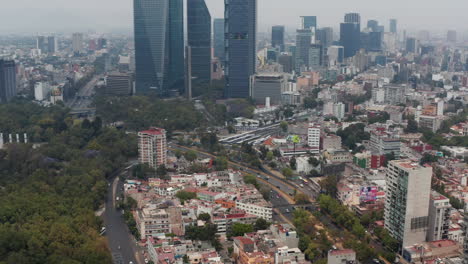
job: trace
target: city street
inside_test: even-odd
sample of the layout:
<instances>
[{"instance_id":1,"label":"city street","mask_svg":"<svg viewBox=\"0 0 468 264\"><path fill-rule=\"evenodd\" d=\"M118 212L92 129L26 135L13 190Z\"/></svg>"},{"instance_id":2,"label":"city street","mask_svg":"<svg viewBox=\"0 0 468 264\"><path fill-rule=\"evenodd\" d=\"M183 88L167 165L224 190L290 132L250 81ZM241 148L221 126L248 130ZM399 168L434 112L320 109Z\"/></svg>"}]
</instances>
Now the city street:
<instances>
[{"instance_id":1,"label":"city street","mask_svg":"<svg viewBox=\"0 0 468 264\"><path fill-rule=\"evenodd\" d=\"M92 78L84 87L77 92L73 99L65 104L73 110L77 110L90 108L92 101L92 96L94 93L94 89L96 85L103 76L101 75L97 75Z\"/></svg>"}]
</instances>

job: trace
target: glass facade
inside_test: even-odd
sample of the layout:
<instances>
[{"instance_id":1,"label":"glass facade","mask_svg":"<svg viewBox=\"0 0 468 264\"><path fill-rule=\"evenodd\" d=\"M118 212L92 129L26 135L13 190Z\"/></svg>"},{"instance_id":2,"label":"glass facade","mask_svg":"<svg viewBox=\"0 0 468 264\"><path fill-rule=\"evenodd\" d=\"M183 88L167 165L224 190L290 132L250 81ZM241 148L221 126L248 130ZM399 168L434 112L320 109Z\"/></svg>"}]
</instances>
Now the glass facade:
<instances>
[{"instance_id":1,"label":"glass facade","mask_svg":"<svg viewBox=\"0 0 468 264\"><path fill-rule=\"evenodd\" d=\"M250 96L250 76L254 74L256 69L256 40L257 18L257 0L225 0L225 49L225 57L226 61L225 68L226 78L225 97L230 98L246 98Z\"/></svg>"},{"instance_id":2,"label":"glass facade","mask_svg":"<svg viewBox=\"0 0 468 264\"><path fill-rule=\"evenodd\" d=\"M360 25L356 23L341 23L340 26L340 45L344 47L344 57L346 58L354 56L360 48Z\"/></svg>"},{"instance_id":3,"label":"glass facade","mask_svg":"<svg viewBox=\"0 0 468 264\"><path fill-rule=\"evenodd\" d=\"M12 99L16 95L17 91L16 74L16 66L15 61L11 60L0 60L0 103L6 103Z\"/></svg>"},{"instance_id":4,"label":"glass facade","mask_svg":"<svg viewBox=\"0 0 468 264\"><path fill-rule=\"evenodd\" d=\"M224 19L220 18L216 18L218 19L214 19L214 56L218 58L220 61L224 61L224 57L225 50L224 46L225 46L224 40L225 32L225 23Z\"/></svg>"},{"instance_id":5,"label":"glass facade","mask_svg":"<svg viewBox=\"0 0 468 264\"><path fill-rule=\"evenodd\" d=\"M196 82L206 82L211 80L211 17L204 0L191 0L187 2L187 14L188 44L191 48L191 69L192 77L194 77Z\"/></svg>"},{"instance_id":6,"label":"glass facade","mask_svg":"<svg viewBox=\"0 0 468 264\"><path fill-rule=\"evenodd\" d=\"M183 0L134 0L134 24L135 44L136 90L136 94L148 94L151 90L161 95L167 95L171 87L181 79L183 82L184 68L184 49L183 16Z\"/></svg>"},{"instance_id":7,"label":"glass facade","mask_svg":"<svg viewBox=\"0 0 468 264\"><path fill-rule=\"evenodd\" d=\"M280 51L284 51L284 39L285 27L283 26L273 26L272 29L272 47L279 47L280 49Z\"/></svg>"},{"instance_id":8,"label":"glass facade","mask_svg":"<svg viewBox=\"0 0 468 264\"><path fill-rule=\"evenodd\" d=\"M315 16L303 16L301 17L302 21L302 29L306 29L317 28L317 17Z\"/></svg>"}]
</instances>

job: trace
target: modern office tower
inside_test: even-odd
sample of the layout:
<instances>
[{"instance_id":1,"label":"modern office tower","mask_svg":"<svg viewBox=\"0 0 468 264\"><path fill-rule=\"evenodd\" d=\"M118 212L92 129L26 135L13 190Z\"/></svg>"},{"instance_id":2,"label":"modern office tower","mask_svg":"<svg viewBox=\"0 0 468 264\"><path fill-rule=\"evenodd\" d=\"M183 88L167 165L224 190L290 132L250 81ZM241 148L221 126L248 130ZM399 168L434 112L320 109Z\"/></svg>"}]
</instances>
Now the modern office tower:
<instances>
[{"instance_id":1,"label":"modern office tower","mask_svg":"<svg viewBox=\"0 0 468 264\"><path fill-rule=\"evenodd\" d=\"M16 75L16 68L15 61L11 60L6 60L0 59L0 103L6 103L10 101L16 94L17 90Z\"/></svg>"},{"instance_id":2,"label":"modern office tower","mask_svg":"<svg viewBox=\"0 0 468 264\"><path fill-rule=\"evenodd\" d=\"M417 44L417 40L414 38L407 38L406 41L406 52L411 53L417 53L417 48L418 50Z\"/></svg>"},{"instance_id":3,"label":"modern office tower","mask_svg":"<svg viewBox=\"0 0 468 264\"><path fill-rule=\"evenodd\" d=\"M457 40L457 32L454 30L451 30L447 31L447 41L450 42L455 43Z\"/></svg>"},{"instance_id":4,"label":"modern office tower","mask_svg":"<svg viewBox=\"0 0 468 264\"><path fill-rule=\"evenodd\" d=\"M293 69L293 56L287 53L283 53L278 56L278 62L283 68L283 72L288 73L292 73Z\"/></svg>"},{"instance_id":5,"label":"modern office tower","mask_svg":"<svg viewBox=\"0 0 468 264\"><path fill-rule=\"evenodd\" d=\"M321 44L323 47L325 49L332 45L333 41L333 29L330 27L324 27L326 28L321 28L316 30L316 43Z\"/></svg>"},{"instance_id":6,"label":"modern office tower","mask_svg":"<svg viewBox=\"0 0 468 264\"><path fill-rule=\"evenodd\" d=\"M393 33L397 33L397 20L395 19L390 19L390 32Z\"/></svg>"},{"instance_id":7,"label":"modern office tower","mask_svg":"<svg viewBox=\"0 0 468 264\"><path fill-rule=\"evenodd\" d=\"M385 33L385 26L383 25L379 25L377 28L377 32L381 32L382 34Z\"/></svg>"},{"instance_id":8,"label":"modern office tower","mask_svg":"<svg viewBox=\"0 0 468 264\"><path fill-rule=\"evenodd\" d=\"M253 76L252 81L252 97L256 102L258 104L266 104L266 98L269 98L271 104L276 105L281 104L281 95L288 85L287 78L285 74L277 73L258 73Z\"/></svg>"},{"instance_id":9,"label":"modern office tower","mask_svg":"<svg viewBox=\"0 0 468 264\"><path fill-rule=\"evenodd\" d=\"M344 47L342 46L330 46L327 50L327 54L329 62L329 65L333 66L336 65L340 64L344 62Z\"/></svg>"},{"instance_id":10,"label":"modern office tower","mask_svg":"<svg viewBox=\"0 0 468 264\"><path fill-rule=\"evenodd\" d=\"M72 38L72 49L75 54L78 54L83 53L84 49L83 42L83 34L81 33L73 33Z\"/></svg>"},{"instance_id":11,"label":"modern office tower","mask_svg":"<svg viewBox=\"0 0 468 264\"><path fill-rule=\"evenodd\" d=\"M57 52L58 48L58 44L57 39L55 36L48 36L47 41L47 51L52 54Z\"/></svg>"},{"instance_id":12,"label":"modern office tower","mask_svg":"<svg viewBox=\"0 0 468 264\"><path fill-rule=\"evenodd\" d=\"M136 94L147 94L152 91L160 95L168 95L171 88L183 81L184 77L184 49L183 0L134 0L134 23L135 45L136 81Z\"/></svg>"},{"instance_id":13,"label":"modern office tower","mask_svg":"<svg viewBox=\"0 0 468 264\"><path fill-rule=\"evenodd\" d=\"M320 124L312 123L310 123L308 129L308 134L307 138L308 142L308 146L312 148L320 149L320 142L321 132L321 128Z\"/></svg>"},{"instance_id":14,"label":"modern office tower","mask_svg":"<svg viewBox=\"0 0 468 264\"><path fill-rule=\"evenodd\" d=\"M430 196L429 213L428 228L426 241L434 241L448 239L448 234L450 226L450 212L452 208L450 202L448 198L440 194L435 191L432 191Z\"/></svg>"},{"instance_id":15,"label":"modern office tower","mask_svg":"<svg viewBox=\"0 0 468 264\"><path fill-rule=\"evenodd\" d=\"M299 73L305 68L306 70L309 66L309 54L312 41L312 38L313 34L311 28L306 28L308 29L299 29L297 30L296 41L296 48L295 67L295 71Z\"/></svg>"},{"instance_id":16,"label":"modern office tower","mask_svg":"<svg viewBox=\"0 0 468 264\"><path fill-rule=\"evenodd\" d=\"M340 45L344 47L344 54L345 58L348 58L354 56L360 48L360 42L361 44L360 37L361 37L360 32L360 24L356 23L341 23L340 26Z\"/></svg>"},{"instance_id":17,"label":"modern office tower","mask_svg":"<svg viewBox=\"0 0 468 264\"><path fill-rule=\"evenodd\" d=\"M46 37L44 36L38 36L36 40L36 49L40 50L42 54L47 52L47 48Z\"/></svg>"},{"instance_id":18,"label":"modern office tower","mask_svg":"<svg viewBox=\"0 0 468 264\"><path fill-rule=\"evenodd\" d=\"M272 47L279 47L281 52L284 51L284 41L285 27L280 25L278 25L272 27Z\"/></svg>"},{"instance_id":19,"label":"modern office tower","mask_svg":"<svg viewBox=\"0 0 468 264\"><path fill-rule=\"evenodd\" d=\"M97 43L97 49L99 50L107 48L107 39L100 37L102 38L98 38Z\"/></svg>"},{"instance_id":20,"label":"modern office tower","mask_svg":"<svg viewBox=\"0 0 468 264\"><path fill-rule=\"evenodd\" d=\"M366 46L366 50L372 52L378 52L382 51L382 39L383 33L381 32L369 32L368 35L368 41Z\"/></svg>"},{"instance_id":21,"label":"modern office tower","mask_svg":"<svg viewBox=\"0 0 468 264\"><path fill-rule=\"evenodd\" d=\"M312 70L318 70L318 68L322 65L323 51L322 46L319 44L311 44L309 51L309 68Z\"/></svg>"},{"instance_id":22,"label":"modern office tower","mask_svg":"<svg viewBox=\"0 0 468 264\"><path fill-rule=\"evenodd\" d=\"M226 44L226 55L225 71L226 77L225 98L246 98L250 96L249 88L250 78L256 71L256 41L257 19L257 0L231 0L225 2L225 16Z\"/></svg>"},{"instance_id":23,"label":"modern office tower","mask_svg":"<svg viewBox=\"0 0 468 264\"><path fill-rule=\"evenodd\" d=\"M301 16L301 29L308 29L317 28L317 17L315 16Z\"/></svg>"},{"instance_id":24,"label":"modern office tower","mask_svg":"<svg viewBox=\"0 0 468 264\"><path fill-rule=\"evenodd\" d=\"M345 13L344 22L347 23L352 23L361 24L361 18L359 13L347 13L346 15Z\"/></svg>"},{"instance_id":25,"label":"modern office tower","mask_svg":"<svg viewBox=\"0 0 468 264\"><path fill-rule=\"evenodd\" d=\"M374 20L368 20L367 24L367 28L371 30L373 32L378 32L379 28L379 26L378 21Z\"/></svg>"},{"instance_id":26,"label":"modern office tower","mask_svg":"<svg viewBox=\"0 0 468 264\"><path fill-rule=\"evenodd\" d=\"M389 162L386 174L386 184L387 188L385 200L384 220L385 227L389 232L391 236L398 240L403 248L424 242L426 238L426 231L428 226L429 202L431 189L432 167L419 165L419 161L406 159L408 160L394 160Z\"/></svg>"},{"instance_id":27,"label":"modern office tower","mask_svg":"<svg viewBox=\"0 0 468 264\"><path fill-rule=\"evenodd\" d=\"M225 28L225 22L223 18L216 18L213 23L214 37L214 56L219 59L222 63L224 62L225 46L224 48L225 42L224 44L225 38L225 32L224 26Z\"/></svg>"},{"instance_id":28,"label":"modern office tower","mask_svg":"<svg viewBox=\"0 0 468 264\"><path fill-rule=\"evenodd\" d=\"M138 142L139 162L142 164L146 164L155 169L158 167L167 163L167 148L166 133L165 129L152 127L145 131L138 132Z\"/></svg>"},{"instance_id":29,"label":"modern office tower","mask_svg":"<svg viewBox=\"0 0 468 264\"><path fill-rule=\"evenodd\" d=\"M131 75L127 73L113 72L115 73L109 73L107 77L106 78L106 84L105 93L108 95L131 95L132 91L133 81Z\"/></svg>"},{"instance_id":30,"label":"modern office tower","mask_svg":"<svg viewBox=\"0 0 468 264\"><path fill-rule=\"evenodd\" d=\"M211 27L211 16L207 6L206 5L205 0L191 0L187 2L187 25L188 45L191 49L191 74L195 82L211 82Z\"/></svg>"}]
</instances>

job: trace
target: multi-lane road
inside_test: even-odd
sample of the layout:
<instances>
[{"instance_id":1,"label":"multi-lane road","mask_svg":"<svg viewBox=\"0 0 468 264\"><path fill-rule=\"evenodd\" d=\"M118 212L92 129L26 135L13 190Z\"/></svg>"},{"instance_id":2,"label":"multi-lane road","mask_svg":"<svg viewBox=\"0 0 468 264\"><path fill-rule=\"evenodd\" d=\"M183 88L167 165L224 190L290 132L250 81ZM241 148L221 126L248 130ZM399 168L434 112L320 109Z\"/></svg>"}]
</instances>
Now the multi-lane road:
<instances>
[{"instance_id":1,"label":"multi-lane road","mask_svg":"<svg viewBox=\"0 0 468 264\"><path fill-rule=\"evenodd\" d=\"M91 108L92 98L94 94L94 90L96 85L103 76L101 75L96 75L82 88L78 91L77 92L74 98L67 102L66 105L75 111Z\"/></svg>"}]
</instances>

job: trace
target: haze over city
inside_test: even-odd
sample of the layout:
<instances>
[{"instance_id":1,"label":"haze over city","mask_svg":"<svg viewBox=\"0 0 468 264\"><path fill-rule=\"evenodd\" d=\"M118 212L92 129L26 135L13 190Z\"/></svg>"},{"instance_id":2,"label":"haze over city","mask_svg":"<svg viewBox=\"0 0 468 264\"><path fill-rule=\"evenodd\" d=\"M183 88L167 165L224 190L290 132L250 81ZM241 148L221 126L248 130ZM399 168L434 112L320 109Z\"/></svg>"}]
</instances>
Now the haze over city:
<instances>
[{"instance_id":1,"label":"haze over city","mask_svg":"<svg viewBox=\"0 0 468 264\"><path fill-rule=\"evenodd\" d=\"M399 20L399 25L408 30L426 30L439 32L450 29L454 29L464 32L468 30L468 17L465 12L468 8L468 1L462 0L441 1L437 0L410 0L378 1L368 0L350 1L336 0L322 1L300 0L259 0L259 31L268 31L268 27L274 24L283 24L287 26L287 30L293 30L298 27L297 17L303 15L314 15L318 17L319 26L329 26L337 28L343 18L343 14L349 12L357 12L361 14L363 21L370 19L376 19L387 26L389 18L395 18ZM37 32L85 30L91 29L101 31L121 29L131 31L133 18L132 1L128 0L83 0L79 1L63 0L23 0L19 1L4 1L0 18L0 31L10 33L27 32ZM213 18L222 17L224 0L206 0Z\"/></svg>"}]
</instances>

